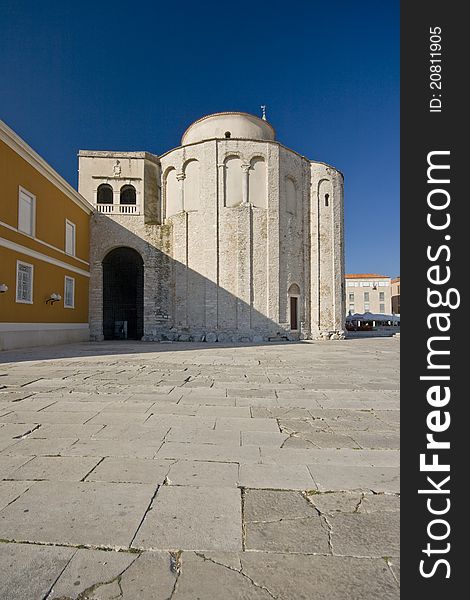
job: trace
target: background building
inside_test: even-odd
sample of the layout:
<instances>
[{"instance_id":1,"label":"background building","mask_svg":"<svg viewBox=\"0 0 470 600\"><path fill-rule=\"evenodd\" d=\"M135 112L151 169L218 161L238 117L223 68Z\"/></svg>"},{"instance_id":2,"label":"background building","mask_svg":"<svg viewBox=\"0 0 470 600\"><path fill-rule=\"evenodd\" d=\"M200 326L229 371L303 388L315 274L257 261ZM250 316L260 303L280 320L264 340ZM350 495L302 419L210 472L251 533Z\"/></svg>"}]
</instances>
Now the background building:
<instances>
[{"instance_id":1,"label":"background building","mask_svg":"<svg viewBox=\"0 0 470 600\"><path fill-rule=\"evenodd\" d=\"M0 179L2 183L2 194L0 204L0 349L16 348L30 345L51 344L89 339L88 311L89 281L89 222L93 208L35 152L0 120Z\"/></svg>"},{"instance_id":2,"label":"background building","mask_svg":"<svg viewBox=\"0 0 470 600\"><path fill-rule=\"evenodd\" d=\"M91 282L90 323L92 339L141 338L148 340L262 341L271 338L338 338L343 336L344 316L343 176L335 168L320 162L313 162L276 142L274 128L265 120L245 113L232 112L210 115L195 122L184 133L180 146L159 157L145 152L79 151L79 192L98 209L91 223Z\"/></svg>"},{"instance_id":3,"label":"background building","mask_svg":"<svg viewBox=\"0 0 470 600\"><path fill-rule=\"evenodd\" d=\"M391 277L375 274L346 274L345 279L345 298L346 314L362 314L368 312L375 314L391 314Z\"/></svg>"},{"instance_id":4,"label":"background building","mask_svg":"<svg viewBox=\"0 0 470 600\"><path fill-rule=\"evenodd\" d=\"M400 314L400 276L391 280L391 292L392 312L395 314Z\"/></svg>"}]
</instances>

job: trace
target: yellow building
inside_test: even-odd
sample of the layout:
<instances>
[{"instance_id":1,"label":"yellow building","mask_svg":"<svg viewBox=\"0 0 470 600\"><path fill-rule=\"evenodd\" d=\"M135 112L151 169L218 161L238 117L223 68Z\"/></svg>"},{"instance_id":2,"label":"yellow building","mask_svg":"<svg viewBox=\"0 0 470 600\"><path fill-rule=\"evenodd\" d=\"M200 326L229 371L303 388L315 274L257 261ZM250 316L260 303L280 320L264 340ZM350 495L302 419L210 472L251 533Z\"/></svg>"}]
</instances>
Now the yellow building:
<instances>
[{"instance_id":1,"label":"yellow building","mask_svg":"<svg viewBox=\"0 0 470 600\"><path fill-rule=\"evenodd\" d=\"M59 175L47 163L4 123L0 120L0 350L30 346L89 340L88 309L89 263L89 220L94 208Z\"/></svg>"}]
</instances>

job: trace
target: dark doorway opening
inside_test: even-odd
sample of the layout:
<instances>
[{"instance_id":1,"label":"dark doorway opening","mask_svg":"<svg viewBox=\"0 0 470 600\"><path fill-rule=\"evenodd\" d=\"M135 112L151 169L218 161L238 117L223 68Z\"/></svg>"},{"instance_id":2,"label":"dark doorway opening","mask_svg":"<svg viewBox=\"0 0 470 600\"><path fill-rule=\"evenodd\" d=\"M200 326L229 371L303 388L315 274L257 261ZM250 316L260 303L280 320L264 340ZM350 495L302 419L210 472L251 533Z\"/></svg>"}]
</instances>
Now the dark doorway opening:
<instances>
[{"instance_id":1,"label":"dark doorway opening","mask_svg":"<svg viewBox=\"0 0 470 600\"><path fill-rule=\"evenodd\" d=\"M295 297L291 296L290 299L290 326L291 330L298 330L298 297Z\"/></svg>"},{"instance_id":2,"label":"dark doorway opening","mask_svg":"<svg viewBox=\"0 0 470 600\"><path fill-rule=\"evenodd\" d=\"M103 262L103 334L105 340L126 339L140 340L143 335L143 262L140 254L131 248L121 247L109 252Z\"/></svg>"}]
</instances>

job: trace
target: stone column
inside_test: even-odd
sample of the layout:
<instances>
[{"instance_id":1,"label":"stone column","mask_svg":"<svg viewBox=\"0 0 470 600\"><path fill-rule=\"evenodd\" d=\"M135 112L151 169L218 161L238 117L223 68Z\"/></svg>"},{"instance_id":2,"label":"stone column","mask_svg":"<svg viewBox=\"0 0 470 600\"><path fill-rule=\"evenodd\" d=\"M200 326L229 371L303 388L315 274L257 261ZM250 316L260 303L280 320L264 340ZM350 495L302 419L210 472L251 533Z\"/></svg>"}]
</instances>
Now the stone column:
<instances>
[{"instance_id":1,"label":"stone column","mask_svg":"<svg viewBox=\"0 0 470 600\"><path fill-rule=\"evenodd\" d=\"M184 184L185 174L183 173L177 173L176 177L179 182L179 199L178 212L182 212L184 209Z\"/></svg>"}]
</instances>

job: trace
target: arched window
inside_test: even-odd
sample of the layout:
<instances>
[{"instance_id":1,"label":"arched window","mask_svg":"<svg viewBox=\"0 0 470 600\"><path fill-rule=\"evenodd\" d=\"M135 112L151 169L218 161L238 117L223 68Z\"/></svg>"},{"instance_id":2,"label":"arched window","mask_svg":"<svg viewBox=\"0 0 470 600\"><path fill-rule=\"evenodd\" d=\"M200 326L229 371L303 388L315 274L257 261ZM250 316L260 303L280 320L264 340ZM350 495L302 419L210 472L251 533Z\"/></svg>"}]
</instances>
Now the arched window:
<instances>
[{"instance_id":1,"label":"arched window","mask_svg":"<svg viewBox=\"0 0 470 600\"><path fill-rule=\"evenodd\" d=\"M199 162L196 160L190 160L185 166L184 172L185 176L184 183L184 210L188 212L191 211L197 211L200 207L200 194L199 187L200 189L199 172Z\"/></svg>"},{"instance_id":2,"label":"arched window","mask_svg":"<svg viewBox=\"0 0 470 600\"><path fill-rule=\"evenodd\" d=\"M298 197L296 185L294 181L291 177L286 177L286 211L292 215L296 215L297 211Z\"/></svg>"},{"instance_id":3,"label":"arched window","mask_svg":"<svg viewBox=\"0 0 470 600\"><path fill-rule=\"evenodd\" d=\"M180 206L180 198L178 181L176 175L177 171L173 167L168 170L164 179L165 199L165 218L168 218L176 214L182 210Z\"/></svg>"},{"instance_id":4,"label":"arched window","mask_svg":"<svg viewBox=\"0 0 470 600\"><path fill-rule=\"evenodd\" d=\"M240 205L242 202L242 161L238 156L228 156L224 162L225 167L224 190L224 207L234 207Z\"/></svg>"},{"instance_id":5,"label":"arched window","mask_svg":"<svg viewBox=\"0 0 470 600\"><path fill-rule=\"evenodd\" d=\"M112 187L108 184L101 184L97 189L97 204L113 204L113 191Z\"/></svg>"},{"instance_id":6,"label":"arched window","mask_svg":"<svg viewBox=\"0 0 470 600\"><path fill-rule=\"evenodd\" d=\"M124 185L120 191L120 205L136 205L136 191L133 185Z\"/></svg>"},{"instance_id":7,"label":"arched window","mask_svg":"<svg viewBox=\"0 0 470 600\"><path fill-rule=\"evenodd\" d=\"M261 208L267 208L267 202L266 198L267 194L266 185L266 167L264 158L260 157L255 157L250 161L249 184L249 200L252 205Z\"/></svg>"}]
</instances>

